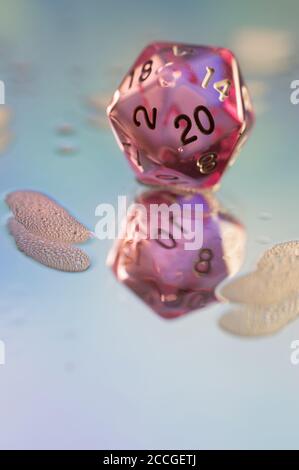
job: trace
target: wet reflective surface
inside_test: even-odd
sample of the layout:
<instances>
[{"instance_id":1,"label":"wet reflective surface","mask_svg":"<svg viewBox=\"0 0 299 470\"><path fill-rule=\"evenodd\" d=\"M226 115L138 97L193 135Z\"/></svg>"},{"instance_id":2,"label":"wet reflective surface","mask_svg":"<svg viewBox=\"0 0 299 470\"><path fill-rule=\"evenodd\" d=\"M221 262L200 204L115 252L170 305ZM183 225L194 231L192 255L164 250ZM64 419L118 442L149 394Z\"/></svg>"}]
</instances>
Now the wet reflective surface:
<instances>
[{"instance_id":1,"label":"wet reflective surface","mask_svg":"<svg viewBox=\"0 0 299 470\"><path fill-rule=\"evenodd\" d=\"M256 125L238 160L222 179L217 197L226 213L231 213L246 229L247 238L244 262L235 278L225 278L225 284L254 272L264 252L273 245L298 239L298 175L299 171L298 106L290 103L290 82L299 78L299 68L293 57L298 57L298 2L272 0L269 9L260 2L205 2L192 0L165 2L116 1L106 2L45 2L10 0L0 12L0 78L6 82L7 104L11 117L6 126L13 136L0 157L1 223L0 250L0 339L6 343L6 365L0 367L0 448L169 449L298 448L298 404L299 366L291 362L292 343L299 338L299 321L295 318L274 334L252 338L232 334L217 325L226 313L250 309L252 305L237 302L213 302L173 321L165 321L118 279L106 264L107 254L113 244L112 240L87 242L84 248L91 260L91 269L74 275L51 269L30 260L17 250L6 228L7 217L6 194L16 190L31 189L51 195L92 231L99 220L94 211L99 203L110 203L116 208L118 195L128 195L132 201L141 188L134 180L132 173L110 130L102 126L106 96L111 96L142 47L155 40L180 40L193 44L212 44L228 47L236 53L257 112ZM271 305L286 305L281 289L273 304L263 305L263 310L270 313L261 317L262 308L247 322L241 317L240 331L246 333L256 318L266 333L269 323L278 325ZM288 299L293 292L285 292L290 306L282 310L286 316L296 311L296 302ZM65 122L76 131L69 135L56 129ZM160 78L170 86L162 89L173 90L168 71ZM259 299L273 300L273 292L261 293ZM66 146L64 155L58 152L59 146ZM286 32L287 40L281 38L281 30ZM78 150L69 155L68 146ZM259 286L252 284L254 292L259 292Z\"/></svg>"},{"instance_id":2,"label":"wet reflective surface","mask_svg":"<svg viewBox=\"0 0 299 470\"><path fill-rule=\"evenodd\" d=\"M201 309L216 301L215 290L221 281L238 271L242 263L245 246L245 230L241 223L221 209L217 200L211 194L194 196L178 195L167 190L154 190L141 193L134 202L143 206L145 211L137 207L133 214L128 215L123 228L123 238L115 243L108 261L118 279L132 290L157 313L164 318L169 319L184 315L191 311ZM194 218L196 218L195 205L203 205L203 216L196 228L197 232L202 231L203 244L191 249L185 249L195 238ZM151 206L165 204L154 230L158 238L151 238L150 225L154 223L150 216ZM182 211L176 215L168 209L175 203ZM137 235L138 229L143 231L145 237L140 240ZM188 205L191 211L188 215L183 212L184 205ZM178 229L175 235L174 228Z\"/></svg>"}]
</instances>

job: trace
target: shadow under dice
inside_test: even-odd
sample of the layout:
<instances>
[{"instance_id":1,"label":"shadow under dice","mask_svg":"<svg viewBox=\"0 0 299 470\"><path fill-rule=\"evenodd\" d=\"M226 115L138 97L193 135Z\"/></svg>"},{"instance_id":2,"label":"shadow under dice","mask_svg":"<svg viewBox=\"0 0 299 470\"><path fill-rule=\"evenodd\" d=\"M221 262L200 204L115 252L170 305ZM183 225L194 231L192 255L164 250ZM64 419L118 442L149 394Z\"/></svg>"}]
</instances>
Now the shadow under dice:
<instances>
[{"instance_id":1,"label":"shadow under dice","mask_svg":"<svg viewBox=\"0 0 299 470\"><path fill-rule=\"evenodd\" d=\"M193 310L202 308L215 301L215 289L226 277L237 272L242 262L245 239L244 227L235 219L219 209L217 201L210 196L196 195L178 195L166 190L152 190L144 193L137 198L132 210L128 213L120 239L116 242L109 255L109 263L118 280L128 286L157 313L164 318L174 318L185 314ZM201 245L195 248L186 248L191 239L195 237L195 217L199 216L195 209L199 204L203 208L197 229L202 231ZM160 216L154 225L151 209L155 204L161 208ZM174 204L181 209L180 215L171 209ZM187 205L188 211L183 210Z\"/></svg>"},{"instance_id":2,"label":"shadow under dice","mask_svg":"<svg viewBox=\"0 0 299 470\"><path fill-rule=\"evenodd\" d=\"M173 185L186 189L196 190L213 186L218 183L228 163L241 147L253 122L253 113L247 89L242 79L236 59L229 50L221 48L165 43L154 43L144 49L115 93L111 103L106 110L118 142L139 180L146 184Z\"/></svg>"}]
</instances>

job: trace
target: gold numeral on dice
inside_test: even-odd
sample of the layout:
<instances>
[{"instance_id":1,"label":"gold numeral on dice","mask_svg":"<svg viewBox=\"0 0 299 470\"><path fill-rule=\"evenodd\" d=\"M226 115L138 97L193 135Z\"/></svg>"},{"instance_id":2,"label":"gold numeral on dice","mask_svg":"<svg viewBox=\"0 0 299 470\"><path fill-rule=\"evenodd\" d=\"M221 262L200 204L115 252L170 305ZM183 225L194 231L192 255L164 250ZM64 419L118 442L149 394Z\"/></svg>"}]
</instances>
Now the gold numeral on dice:
<instances>
[{"instance_id":1,"label":"gold numeral on dice","mask_svg":"<svg viewBox=\"0 0 299 470\"><path fill-rule=\"evenodd\" d=\"M214 85L213 86L215 90L217 90L219 94L219 100L223 102L229 96L229 92L231 85L231 84L230 80L226 79L214 83Z\"/></svg>"},{"instance_id":2,"label":"gold numeral on dice","mask_svg":"<svg viewBox=\"0 0 299 470\"><path fill-rule=\"evenodd\" d=\"M206 74L201 84L202 88L207 88L208 85L212 77L215 72L215 69L207 66L206 69Z\"/></svg>"}]
</instances>

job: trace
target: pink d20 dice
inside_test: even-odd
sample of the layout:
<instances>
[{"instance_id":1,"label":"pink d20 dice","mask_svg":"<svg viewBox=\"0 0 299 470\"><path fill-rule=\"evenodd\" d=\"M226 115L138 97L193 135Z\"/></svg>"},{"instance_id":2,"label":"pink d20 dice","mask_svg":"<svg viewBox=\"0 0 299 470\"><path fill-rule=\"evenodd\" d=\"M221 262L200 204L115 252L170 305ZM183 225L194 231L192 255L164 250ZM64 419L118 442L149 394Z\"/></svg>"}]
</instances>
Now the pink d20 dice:
<instances>
[{"instance_id":1,"label":"pink d20 dice","mask_svg":"<svg viewBox=\"0 0 299 470\"><path fill-rule=\"evenodd\" d=\"M113 130L120 146L137 176L143 183L169 185L196 190L213 186L218 183L231 158L240 148L253 122L253 114L248 92L243 80L236 60L231 51L222 48L165 43L153 43L144 49L116 91L107 111Z\"/></svg>"},{"instance_id":2,"label":"pink d20 dice","mask_svg":"<svg viewBox=\"0 0 299 470\"><path fill-rule=\"evenodd\" d=\"M216 301L215 290L219 283L231 274L235 274L241 265L245 240L245 234L243 226L234 218L219 210L217 200L199 194L186 196L178 195L166 190L147 191L137 198L133 212L129 212L120 239L116 242L109 255L108 260L118 280L126 285L140 297L159 315L166 318L174 318L193 310L202 308L212 302ZM202 218L202 243L200 248L186 250L187 231L190 235L190 219L196 216L193 208L200 203L203 207ZM158 222L155 238L150 236L150 226L153 222L151 214L151 207L156 204L161 208L161 216ZM190 213L182 211L180 217L170 211L166 210L176 203L181 208L187 205L191 208ZM142 239L137 235L141 232L145 235ZM175 239L173 234L175 226L177 230ZM166 226L168 234L161 229Z\"/></svg>"}]
</instances>

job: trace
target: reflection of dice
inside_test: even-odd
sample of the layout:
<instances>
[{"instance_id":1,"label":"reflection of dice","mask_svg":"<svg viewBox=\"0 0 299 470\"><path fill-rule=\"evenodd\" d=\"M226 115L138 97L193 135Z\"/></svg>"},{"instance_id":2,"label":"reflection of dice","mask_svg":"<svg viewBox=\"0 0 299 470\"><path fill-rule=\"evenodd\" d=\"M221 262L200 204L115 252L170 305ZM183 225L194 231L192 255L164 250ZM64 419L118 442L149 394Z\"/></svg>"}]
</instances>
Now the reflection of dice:
<instances>
[{"instance_id":1,"label":"reflection of dice","mask_svg":"<svg viewBox=\"0 0 299 470\"><path fill-rule=\"evenodd\" d=\"M240 74L239 67L232 53L228 49L211 47L179 45L167 43L153 43L144 49L115 93L107 112L112 126L120 146L125 153L138 178L144 183L152 184L173 185L191 189L206 188L217 184L228 163L241 147L253 122L253 114L247 89Z\"/></svg>"},{"instance_id":2,"label":"reflection of dice","mask_svg":"<svg viewBox=\"0 0 299 470\"><path fill-rule=\"evenodd\" d=\"M168 191L157 191L144 192L136 201L138 205L133 213L128 214L123 230L122 238L116 242L110 253L108 260L118 280L130 288L161 316L167 318L173 318L183 315L192 310L202 308L216 300L215 290L219 283L229 275L236 273L241 264L245 240L245 234L243 226L235 219L218 209L216 200L199 194L192 196L176 195ZM185 250L185 233L190 221L183 217L178 219L165 212L169 226L169 238L165 237L159 229L163 221L163 212L157 232L158 238L149 237L149 226L151 222L150 211L153 204L165 204L166 209L175 203L182 207L186 204L190 204L191 209L197 204L203 204L203 244L200 249ZM173 238L172 234L175 225L181 229L182 239ZM136 234L138 230L146 234L146 239L140 239Z\"/></svg>"}]
</instances>

